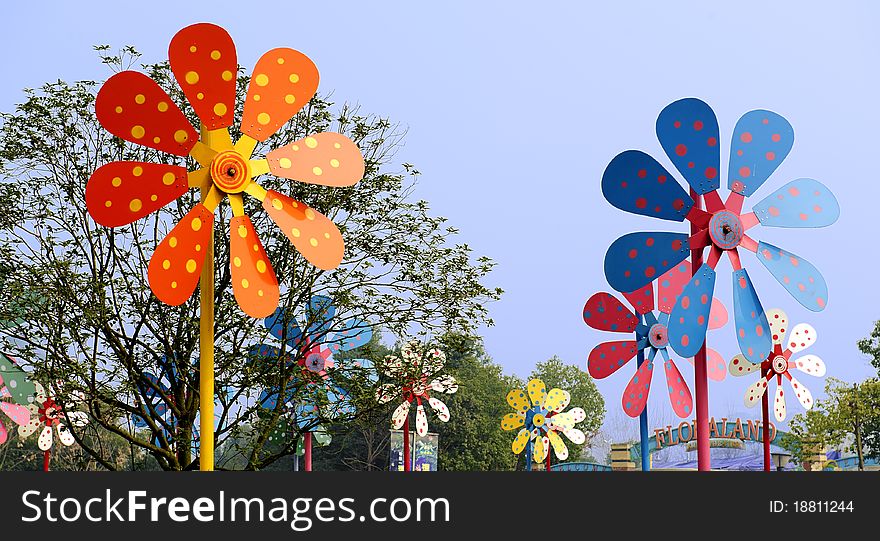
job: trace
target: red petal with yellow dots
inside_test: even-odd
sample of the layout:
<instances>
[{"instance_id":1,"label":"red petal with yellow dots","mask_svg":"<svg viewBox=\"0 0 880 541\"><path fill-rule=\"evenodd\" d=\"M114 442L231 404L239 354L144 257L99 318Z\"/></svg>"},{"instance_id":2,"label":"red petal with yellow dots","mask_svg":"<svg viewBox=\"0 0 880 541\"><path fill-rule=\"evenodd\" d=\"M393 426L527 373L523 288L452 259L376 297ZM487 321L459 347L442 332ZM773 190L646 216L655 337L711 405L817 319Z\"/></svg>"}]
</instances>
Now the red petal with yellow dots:
<instances>
[{"instance_id":1,"label":"red petal with yellow dots","mask_svg":"<svg viewBox=\"0 0 880 541\"><path fill-rule=\"evenodd\" d=\"M317 91L319 77L317 66L304 54L289 48L278 48L269 51L260 58L254 69L244 106L241 129L243 133L259 141L264 141L273 134L307 104Z\"/></svg>"},{"instance_id":2,"label":"red petal with yellow dots","mask_svg":"<svg viewBox=\"0 0 880 541\"><path fill-rule=\"evenodd\" d=\"M359 149L350 139L343 135L331 132L324 132L300 140L271 151L266 157L271 173L277 176L314 184L339 187L351 186L363 178L365 167L363 158Z\"/></svg>"},{"instance_id":3,"label":"red petal with yellow dots","mask_svg":"<svg viewBox=\"0 0 880 541\"><path fill-rule=\"evenodd\" d=\"M188 189L187 171L185 167L139 162L121 162L108 163L96 170L89 179L85 193L86 204L90 215L99 224L110 227L125 225L150 214L183 195Z\"/></svg>"},{"instance_id":4,"label":"red petal with yellow dots","mask_svg":"<svg viewBox=\"0 0 880 541\"><path fill-rule=\"evenodd\" d=\"M237 64L236 50L232 39L224 29L216 25L208 23L199 23L187 27L176 33L169 46L169 60L171 68L178 82L202 123L212 130L232 126L234 117Z\"/></svg>"},{"instance_id":5,"label":"red petal with yellow dots","mask_svg":"<svg viewBox=\"0 0 880 541\"><path fill-rule=\"evenodd\" d=\"M190 298L199 280L213 226L213 213L202 204L198 204L173 228L155 250L148 267L148 277L150 286L155 295L164 303L175 306L183 304Z\"/></svg>"},{"instance_id":6,"label":"red petal with yellow dots","mask_svg":"<svg viewBox=\"0 0 880 541\"><path fill-rule=\"evenodd\" d=\"M336 225L325 216L302 203L269 189L263 201L263 205L269 215L304 257L319 269L332 270L340 264L344 251L344 242Z\"/></svg>"},{"instance_id":7,"label":"red petal with yellow dots","mask_svg":"<svg viewBox=\"0 0 880 541\"><path fill-rule=\"evenodd\" d=\"M124 71L114 75L103 84L96 98L96 115L101 124L114 135L128 141L179 156L187 156L192 148L198 140L197 132L164 90L159 87L157 83L145 75L135 71Z\"/></svg>"},{"instance_id":8,"label":"red petal with yellow dots","mask_svg":"<svg viewBox=\"0 0 880 541\"><path fill-rule=\"evenodd\" d=\"M230 225L230 243L231 275L234 294L239 305L246 314L255 318L263 318L273 313L278 306L279 296L279 288L277 280L264 249L255 231L251 221L246 215L231 218Z\"/></svg>"}]
</instances>

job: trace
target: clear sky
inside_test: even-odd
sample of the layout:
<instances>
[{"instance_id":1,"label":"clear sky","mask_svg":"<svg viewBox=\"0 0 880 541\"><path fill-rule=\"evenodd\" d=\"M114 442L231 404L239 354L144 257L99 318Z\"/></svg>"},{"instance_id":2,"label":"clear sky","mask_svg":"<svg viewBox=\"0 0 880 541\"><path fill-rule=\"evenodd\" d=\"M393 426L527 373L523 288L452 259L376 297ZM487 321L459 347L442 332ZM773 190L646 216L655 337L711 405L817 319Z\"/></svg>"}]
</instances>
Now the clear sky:
<instances>
[{"instance_id":1,"label":"clear sky","mask_svg":"<svg viewBox=\"0 0 880 541\"><path fill-rule=\"evenodd\" d=\"M417 193L462 231L461 239L499 263L487 283L507 290L502 300L490 307L496 326L484 331L488 352L510 372L526 376L535 363L555 355L584 368L589 349L610 336L589 329L580 318L584 302L594 291L609 290L602 271L605 250L620 234L641 230L685 231L682 224L637 217L610 207L599 190L602 172L613 155L630 148L645 150L674 172L656 139L653 125L662 107L676 99L696 95L714 107L721 127L722 172L726 172L729 137L740 114L761 107L781 113L793 124L797 138L790 156L749 202L748 207L793 178L812 177L827 184L840 200L842 217L833 227L816 230L756 229L753 236L803 256L823 271L830 288L828 309L816 315L799 306L749 252L742 257L765 307L785 308L793 322L812 322L820 338L810 351L824 357L831 375L853 382L876 373L854 346L878 318L876 226L880 189L873 162L877 154L879 5L871 1L603 2L323 2L195 1L8 3L2 8L4 31L0 36L5 77L0 89L0 109L8 110L21 100L21 89L54 80L103 79L109 75L92 50L94 44L135 45L148 63L166 59L169 40L180 27L205 20L225 27L237 43L239 62L249 70L264 50L287 45L309 54L321 70L321 91L333 90L336 101L358 101L365 111L389 116L409 130L398 160L414 163L423 174ZM720 416L743 410L741 398L752 377L710 384L710 413ZM610 409L618 410L630 370L598 383ZM710 344L728 358L736 353L733 325L710 334ZM720 263L717 296L732 309L729 262ZM669 410L662 386L653 392L648 406L657 412ZM818 396L824 383L804 374L800 380ZM802 409L789 397L789 417ZM683 360L681 370L690 381L693 369ZM664 381L659 364L654 382Z\"/></svg>"}]
</instances>

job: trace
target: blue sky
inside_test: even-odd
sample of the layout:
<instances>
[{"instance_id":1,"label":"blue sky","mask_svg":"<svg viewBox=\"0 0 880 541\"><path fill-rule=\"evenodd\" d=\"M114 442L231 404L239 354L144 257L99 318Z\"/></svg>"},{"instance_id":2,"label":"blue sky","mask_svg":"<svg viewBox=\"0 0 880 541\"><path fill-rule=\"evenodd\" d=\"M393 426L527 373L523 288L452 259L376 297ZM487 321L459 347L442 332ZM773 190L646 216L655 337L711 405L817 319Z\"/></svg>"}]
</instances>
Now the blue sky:
<instances>
[{"instance_id":1,"label":"blue sky","mask_svg":"<svg viewBox=\"0 0 880 541\"><path fill-rule=\"evenodd\" d=\"M698 96L714 107L721 127L722 171L726 174L728 142L736 120L749 109L766 108L786 116L797 134L791 155L747 204L747 208L791 179L810 176L830 186L841 204L842 219L829 228L817 230L756 229L754 236L805 257L822 271L830 287L828 309L816 315L800 307L749 252L742 257L765 307L783 307L793 322L811 322L820 338L810 351L824 358L832 375L849 381L876 373L854 346L880 316L877 309L875 229L871 224L880 193L873 164L880 109L877 104L878 6L871 2L696 2L605 2L598 5L570 2L400 2L148 2L122 11L120 2L60 3L50 8L25 2L3 7L5 30L0 36L6 78L0 89L0 109L8 110L21 100L21 89L57 79L102 79L109 75L92 50L94 44L136 45L146 62L164 60L173 33L192 22L209 21L225 27L237 43L239 62L250 69L264 50L286 45L307 53L320 66L322 91L333 90L336 101L357 101L365 111L390 116L409 131L398 159L415 164L423 174L416 194L463 231L460 239L499 262L488 283L506 289L503 299L490 307L496 326L484 331L488 352L510 372L526 375L535 363L555 355L583 368L590 348L610 337L589 329L580 318L583 304L594 291L608 290L602 269L606 247L621 234L641 230L683 231L683 225L626 214L610 206L601 195L600 180L605 166L616 153L631 148L645 150L674 172L654 135L654 122L663 106L681 97ZM741 398L752 378L730 379L710 386L710 412L719 416L743 410ZM631 374L626 370L598 383L611 410L620 409L620 396ZM731 324L710 334L711 345L728 358L737 352ZM719 266L718 297L731 309L730 267L725 258ZM654 391L648 406L659 413L668 410L666 394ZM805 375L799 379L819 397L823 383ZM693 369L683 360L681 370L690 380ZM802 409L790 401L789 416Z\"/></svg>"}]
</instances>

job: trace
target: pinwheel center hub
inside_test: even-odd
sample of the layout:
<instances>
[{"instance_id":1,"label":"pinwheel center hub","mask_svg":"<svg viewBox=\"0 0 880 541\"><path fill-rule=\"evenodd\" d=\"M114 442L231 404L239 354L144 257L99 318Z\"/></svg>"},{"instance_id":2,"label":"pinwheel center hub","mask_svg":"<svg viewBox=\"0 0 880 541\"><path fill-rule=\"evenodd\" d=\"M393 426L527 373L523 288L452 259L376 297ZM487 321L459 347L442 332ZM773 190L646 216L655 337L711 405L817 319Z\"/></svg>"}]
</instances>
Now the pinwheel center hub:
<instances>
[{"instance_id":1,"label":"pinwheel center hub","mask_svg":"<svg viewBox=\"0 0 880 541\"><path fill-rule=\"evenodd\" d=\"M539 413L538 413L533 416L532 421L534 426L537 427L541 427L545 425L546 419L544 415Z\"/></svg>"},{"instance_id":2,"label":"pinwheel center hub","mask_svg":"<svg viewBox=\"0 0 880 541\"><path fill-rule=\"evenodd\" d=\"M233 150L229 150L217 154L212 160L210 170L212 181L219 189L226 193L240 193L246 188L250 179L247 162L242 155Z\"/></svg>"},{"instance_id":3,"label":"pinwheel center hub","mask_svg":"<svg viewBox=\"0 0 880 541\"><path fill-rule=\"evenodd\" d=\"M308 370L316 373L321 371L325 369L326 362L323 356L319 353L311 353L307 355L305 361L305 365Z\"/></svg>"},{"instance_id":4,"label":"pinwheel center hub","mask_svg":"<svg viewBox=\"0 0 880 541\"><path fill-rule=\"evenodd\" d=\"M658 323L652 326L649 332L648 339L651 346L658 349L666 347L668 344L668 330L665 325Z\"/></svg>"},{"instance_id":5,"label":"pinwheel center hub","mask_svg":"<svg viewBox=\"0 0 880 541\"><path fill-rule=\"evenodd\" d=\"M743 237L744 231L742 222L737 214L730 211L724 210L714 214L711 219L709 225L709 234L712 241L716 246L724 250L731 250L740 244Z\"/></svg>"},{"instance_id":6,"label":"pinwheel center hub","mask_svg":"<svg viewBox=\"0 0 880 541\"><path fill-rule=\"evenodd\" d=\"M787 369L787 361L784 356L779 355L773 358L771 365L772 370L778 375L785 373Z\"/></svg>"},{"instance_id":7,"label":"pinwheel center hub","mask_svg":"<svg viewBox=\"0 0 880 541\"><path fill-rule=\"evenodd\" d=\"M39 407L40 421L48 426L58 423L61 412L61 409L53 399L49 398Z\"/></svg>"}]
</instances>

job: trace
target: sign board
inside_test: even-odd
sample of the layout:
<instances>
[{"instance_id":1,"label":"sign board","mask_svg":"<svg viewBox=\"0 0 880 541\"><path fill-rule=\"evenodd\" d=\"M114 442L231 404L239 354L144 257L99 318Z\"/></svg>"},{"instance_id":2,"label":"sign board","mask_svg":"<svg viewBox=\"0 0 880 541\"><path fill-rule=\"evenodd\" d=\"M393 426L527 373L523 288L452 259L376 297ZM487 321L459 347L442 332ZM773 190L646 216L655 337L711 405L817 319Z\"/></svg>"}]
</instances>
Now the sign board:
<instances>
[{"instance_id":1,"label":"sign board","mask_svg":"<svg viewBox=\"0 0 880 541\"><path fill-rule=\"evenodd\" d=\"M419 436L415 433L410 433L410 442L411 463L413 471L437 471L439 450L439 437L437 433L428 433L424 436ZM391 430L390 441L390 471L404 471L403 448L403 432L399 430Z\"/></svg>"}]
</instances>

